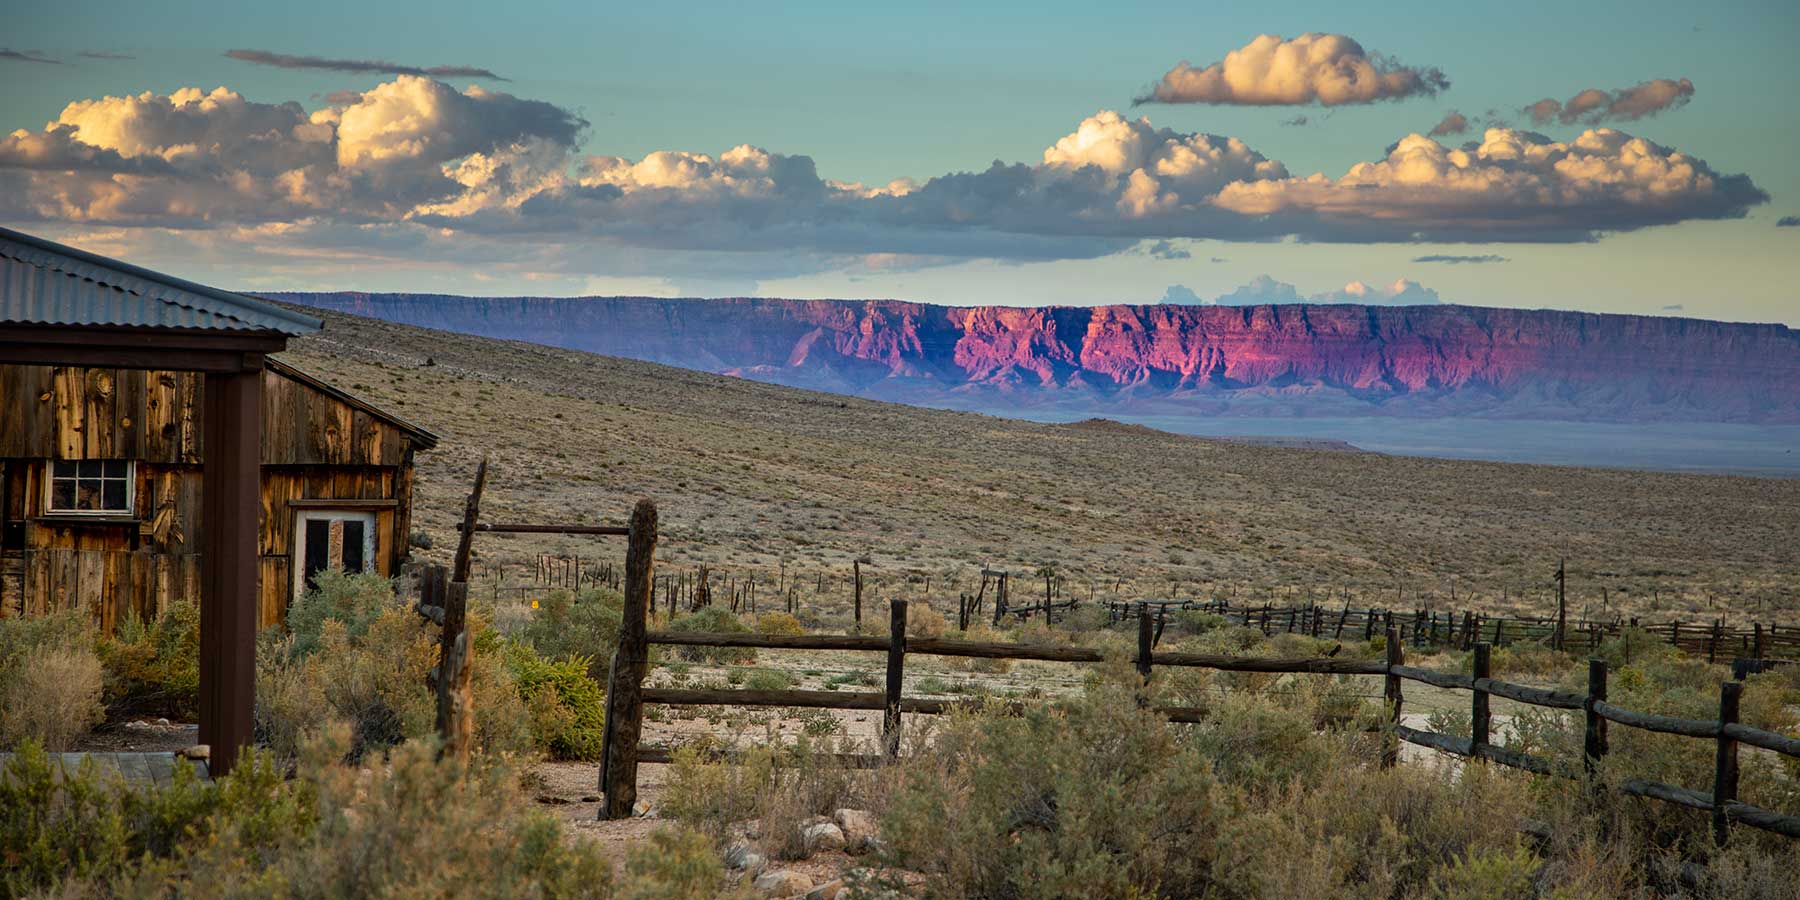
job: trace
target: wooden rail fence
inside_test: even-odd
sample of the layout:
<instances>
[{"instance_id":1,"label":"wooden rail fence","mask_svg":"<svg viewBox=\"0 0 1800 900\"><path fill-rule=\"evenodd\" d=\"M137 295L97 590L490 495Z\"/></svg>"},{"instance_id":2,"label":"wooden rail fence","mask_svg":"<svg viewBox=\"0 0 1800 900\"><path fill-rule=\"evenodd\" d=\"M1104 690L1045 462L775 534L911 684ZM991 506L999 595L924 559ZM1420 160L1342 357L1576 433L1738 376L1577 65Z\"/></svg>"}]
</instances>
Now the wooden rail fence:
<instances>
[{"instance_id":1,"label":"wooden rail fence","mask_svg":"<svg viewBox=\"0 0 1800 900\"><path fill-rule=\"evenodd\" d=\"M1399 741L1547 775L1591 776L1606 753L1606 723L1716 741L1718 766L1710 793L1642 779L1625 781L1618 787L1625 793L1710 812L1717 841L1724 842L1733 823L1800 838L1800 818L1752 806L1737 800L1737 751L1741 743L1800 758L1800 739L1752 728L1737 722L1738 681L1723 684L1718 720L1686 720L1619 708L1606 702L1604 661L1592 661L1588 694L1573 694L1495 680L1488 674L1489 643L1475 643L1475 675L1439 672L1404 665L1404 641L1398 626L1386 626L1387 660L1239 657L1155 650L1155 617L1147 605L1138 612L1137 670L1148 681L1157 666L1196 667L1227 671L1384 676L1386 706L1381 764L1397 764ZM880 755L836 754L832 762L861 767L878 766L898 758L905 714L941 714L984 701L905 697L902 690L905 660L909 654L1087 663L1103 661L1102 652L1091 648L906 637L907 600L891 600L889 636L648 632L645 604L632 602L629 592L608 702L608 729L615 728L613 716L629 716L617 725L620 740L609 741L601 781L608 792L602 818L629 817L635 797L635 773L639 761L667 762L673 756L668 748L637 744L643 704L752 706L883 711ZM795 650L883 652L887 656L886 683L881 692L646 688L640 682L650 644ZM1584 712L1586 733L1583 771L1568 772L1556 762L1491 743L1490 696L1499 696L1522 704ZM1472 736L1466 739L1400 725L1404 680L1471 691ZM1160 708L1174 722L1200 722L1205 710L1190 708ZM618 678L628 661L637 678Z\"/></svg>"}]
</instances>

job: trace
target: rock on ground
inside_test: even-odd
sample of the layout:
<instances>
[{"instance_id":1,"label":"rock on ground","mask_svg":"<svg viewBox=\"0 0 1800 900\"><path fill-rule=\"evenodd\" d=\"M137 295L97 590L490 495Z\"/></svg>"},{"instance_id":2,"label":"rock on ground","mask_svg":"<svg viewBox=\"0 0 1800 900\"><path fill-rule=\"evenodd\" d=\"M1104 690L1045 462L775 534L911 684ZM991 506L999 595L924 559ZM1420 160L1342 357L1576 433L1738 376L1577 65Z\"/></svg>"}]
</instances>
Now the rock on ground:
<instances>
[{"instance_id":1,"label":"rock on ground","mask_svg":"<svg viewBox=\"0 0 1800 900\"><path fill-rule=\"evenodd\" d=\"M804 895L813 889L812 879L805 874L789 869L777 869L763 874L756 878L753 884L755 889L770 897L790 897Z\"/></svg>"}]
</instances>

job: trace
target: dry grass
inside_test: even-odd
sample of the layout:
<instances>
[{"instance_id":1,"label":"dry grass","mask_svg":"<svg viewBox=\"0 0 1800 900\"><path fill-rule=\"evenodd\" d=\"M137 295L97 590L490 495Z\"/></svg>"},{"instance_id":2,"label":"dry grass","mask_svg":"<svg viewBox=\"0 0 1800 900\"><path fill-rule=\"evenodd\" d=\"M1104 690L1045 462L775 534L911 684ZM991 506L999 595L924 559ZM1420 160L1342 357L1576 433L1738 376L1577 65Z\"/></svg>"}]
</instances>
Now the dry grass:
<instances>
[{"instance_id":1,"label":"dry grass","mask_svg":"<svg viewBox=\"0 0 1800 900\"><path fill-rule=\"evenodd\" d=\"M420 457L418 526L436 539L432 557L446 557L463 492L481 455L493 457L487 505L493 519L619 521L638 495L657 499L663 521L662 572L709 566L720 577L757 576L762 609L782 608L775 583L783 566L808 624L840 620L849 603L850 560L868 555L866 597L931 596L943 607L974 587L983 564L1013 570L1016 602L1042 597L1041 566L1054 565L1069 593L1130 596L1236 592L1238 598L1307 598L1401 607L1456 604L1494 611L1548 611L1556 560L1568 556L1573 610L1622 612L1652 618L1795 619L1800 607L1791 537L1800 531L1800 482L1412 458L1243 445L1110 425L1045 425L825 395L619 359L328 315L324 334L296 341L286 358L443 434L442 446ZM545 550L619 559L617 543L493 536L477 544L485 562L524 561Z\"/></svg>"}]
</instances>

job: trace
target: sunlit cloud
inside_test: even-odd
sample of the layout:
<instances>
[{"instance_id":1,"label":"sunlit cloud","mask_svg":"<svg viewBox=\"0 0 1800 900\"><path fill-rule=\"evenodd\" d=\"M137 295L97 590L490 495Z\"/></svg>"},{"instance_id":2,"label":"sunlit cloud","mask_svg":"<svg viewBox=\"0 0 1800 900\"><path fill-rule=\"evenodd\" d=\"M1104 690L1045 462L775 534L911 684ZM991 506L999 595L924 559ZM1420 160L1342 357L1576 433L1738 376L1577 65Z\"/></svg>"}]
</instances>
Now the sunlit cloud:
<instances>
[{"instance_id":1,"label":"sunlit cloud","mask_svg":"<svg viewBox=\"0 0 1800 900\"><path fill-rule=\"evenodd\" d=\"M1317 104L1331 106L1433 95L1449 87L1449 79L1437 68L1405 66L1389 58L1367 52L1356 40L1340 34L1306 33L1289 40L1267 33L1209 65L1197 68L1184 60L1168 72L1137 103L1195 103L1264 106Z\"/></svg>"},{"instance_id":2,"label":"sunlit cloud","mask_svg":"<svg viewBox=\"0 0 1800 900\"><path fill-rule=\"evenodd\" d=\"M1655 79L1627 88L1610 91L1593 88L1580 91L1564 102L1547 97L1528 106L1522 111L1536 124L1545 125L1555 121L1566 125L1579 123L1593 125L1605 122L1634 121L1685 105L1694 95L1694 85L1688 78L1676 79Z\"/></svg>"},{"instance_id":3,"label":"sunlit cloud","mask_svg":"<svg viewBox=\"0 0 1800 900\"><path fill-rule=\"evenodd\" d=\"M259 65L290 69L314 69L359 74L380 74L440 77L474 77L502 81L506 79L485 68L461 65L448 65L428 67L412 66L377 60L338 59L313 56L284 54L255 49L231 49L224 56L240 61Z\"/></svg>"}]
</instances>

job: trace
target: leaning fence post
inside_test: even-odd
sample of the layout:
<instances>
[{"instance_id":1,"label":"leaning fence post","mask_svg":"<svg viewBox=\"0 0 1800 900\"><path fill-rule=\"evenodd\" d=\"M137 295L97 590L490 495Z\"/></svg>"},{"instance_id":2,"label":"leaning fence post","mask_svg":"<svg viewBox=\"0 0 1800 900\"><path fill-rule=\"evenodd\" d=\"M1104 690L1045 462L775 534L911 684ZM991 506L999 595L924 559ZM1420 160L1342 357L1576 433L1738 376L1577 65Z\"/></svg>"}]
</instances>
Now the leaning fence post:
<instances>
[{"instance_id":1,"label":"leaning fence post","mask_svg":"<svg viewBox=\"0 0 1800 900\"><path fill-rule=\"evenodd\" d=\"M1480 759L1481 748L1489 744L1490 740L1491 717L1489 693L1480 686L1480 682L1491 677L1491 645L1485 642L1475 643L1473 650L1473 677L1475 684L1472 694L1471 709L1471 755Z\"/></svg>"},{"instance_id":2,"label":"leaning fence post","mask_svg":"<svg viewBox=\"0 0 1800 900\"><path fill-rule=\"evenodd\" d=\"M1607 753L1607 721L1594 710L1595 702L1604 702L1607 698L1608 667L1604 659L1594 658L1589 661L1589 682L1587 696L1584 703L1585 720L1584 737L1584 771L1591 777L1596 774L1601 760Z\"/></svg>"},{"instance_id":3,"label":"leaning fence post","mask_svg":"<svg viewBox=\"0 0 1800 900\"><path fill-rule=\"evenodd\" d=\"M436 684L437 713L436 724L442 743L440 755L466 762L473 742L473 708L471 691L472 645L466 627L467 583L462 581L450 582L442 596L443 621L441 629Z\"/></svg>"},{"instance_id":4,"label":"leaning fence post","mask_svg":"<svg viewBox=\"0 0 1800 900\"><path fill-rule=\"evenodd\" d=\"M1404 664L1404 654L1399 631L1390 620L1386 630L1386 663L1388 673L1385 678L1384 700L1388 706L1388 716L1391 726L1397 726L1401 723L1402 697L1401 678L1393 673L1393 669ZM1397 764L1399 756L1399 741L1397 733L1390 727L1383 735L1382 767L1387 768Z\"/></svg>"},{"instance_id":5,"label":"leaning fence post","mask_svg":"<svg viewBox=\"0 0 1800 900\"><path fill-rule=\"evenodd\" d=\"M890 637L887 662L883 737L886 753L891 759L899 756L901 741L901 709L908 601L901 599L893 599L890 604Z\"/></svg>"},{"instance_id":6,"label":"leaning fence post","mask_svg":"<svg viewBox=\"0 0 1800 900\"><path fill-rule=\"evenodd\" d=\"M1727 726L1738 723L1742 682L1729 681L1722 684L1719 720L1720 729L1717 741L1716 765L1711 814L1715 843L1721 847L1728 841L1730 823L1729 806L1736 801L1739 777L1737 740L1728 736Z\"/></svg>"},{"instance_id":7,"label":"leaning fence post","mask_svg":"<svg viewBox=\"0 0 1800 900\"><path fill-rule=\"evenodd\" d=\"M1140 604L1138 627L1138 650L1136 664L1137 671L1147 684L1151 676L1151 658L1153 643L1152 621L1148 604Z\"/></svg>"},{"instance_id":8,"label":"leaning fence post","mask_svg":"<svg viewBox=\"0 0 1800 900\"><path fill-rule=\"evenodd\" d=\"M646 623L659 516L654 502L640 498L631 514L625 570L624 599L618 646L612 662L606 701L605 740L600 778L604 799L600 819L615 819L631 817L636 801L637 756L642 724L642 683L647 665Z\"/></svg>"}]
</instances>

